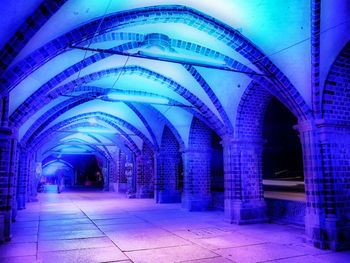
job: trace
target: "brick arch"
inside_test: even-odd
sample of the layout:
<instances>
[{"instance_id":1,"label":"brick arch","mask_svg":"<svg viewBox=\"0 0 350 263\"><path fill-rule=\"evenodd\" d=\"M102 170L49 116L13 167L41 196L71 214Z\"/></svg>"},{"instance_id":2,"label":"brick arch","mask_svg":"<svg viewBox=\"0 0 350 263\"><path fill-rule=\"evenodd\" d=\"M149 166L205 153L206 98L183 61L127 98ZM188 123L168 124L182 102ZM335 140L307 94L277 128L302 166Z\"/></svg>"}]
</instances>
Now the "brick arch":
<instances>
[{"instance_id":1,"label":"brick arch","mask_svg":"<svg viewBox=\"0 0 350 263\"><path fill-rule=\"evenodd\" d=\"M235 129L235 136L238 138L249 138L262 139L262 133L263 123L265 112L270 101L272 96L268 91L257 83L252 81L248 86L242 96L239 104L237 110Z\"/></svg>"},{"instance_id":2,"label":"brick arch","mask_svg":"<svg viewBox=\"0 0 350 263\"><path fill-rule=\"evenodd\" d=\"M157 157L157 166L156 189L156 202L158 203L181 202L181 194L183 187L183 179L182 170L183 172L182 160L180 150L180 145L177 139L173 133L166 124L163 129L161 141L161 145L160 150Z\"/></svg>"},{"instance_id":3,"label":"brick arch","mask_svg":"<svg viewBox=\"0 0 350 263\"><path fill-rule=\"evenodd\" d=\"M129 66L122 68L112 68L93 73L72 81L53 90L48 88L47 94L41 94L36 92L26 101L31 102L35 102L36 104L29 106L37 110L44 106L47 102L57 98L61 94L69 93L82 83L87 83L107 77L111 74L118 74L122 70L122 75L128 75L136 74L140 76L148 78L166 85L166 87L171 89L182 96L198 109L208 121L213 129L221 136L224 132L222 122L218 118L203 102L192 93L184 87L167 77L155 72L139 66ZM20 123L21 115L26 115L26 111L18 108L18 112L15 115L11 116L11 123ZM28 107L26 102L24 107Z\"/></svg>"},{"instance_id":4,"label":"brick arch","mask_svg":"<svg viewBox=\"0 0 350 263\"><path fill-rule=\"evenodd\" d=\"M122 136L126 138L127 144L131 150L133 152L137 155L141 154L141 152L129 135L122 130L118 125L121 125L132 131L136 135L143 139L147 143L151 145L151 149L153 146L147 138L139 131L131 125L125 121L112 115L100 112L93 112L91 113L87 113L83 114L67 119L56 124L43 132L38 136L32 135L31 140L26 142L26 146L29 148L48 137L50 134L54 134L58 130L78 121L87 119L91 117L96 117L100 119L114 128L119 132L120 132ZM78 127L82 124L78 124L74 127Z\"/></svg>"},{"instance_id":5,"label":"brick arch","mask_svg":"<svg viewBox=\"0 0 350 263\"><path fill-rule=\"evenodd\" d=\"M0 75L4 72L14 59L28 42L44 24L48 21L51 16L55 14L58 10L67 0L59 0L61 1L53 0L44 0L33 14L27 18L25 22L21 26L10 39L5 46L1 49L0 54Z\"/></svg>"},{"instance_id":6,"label":"brick arch","mask_svg":"<svg viewBox=\"0 0 350 263\"><path fill-rule=\"evenodd\" d=\"M164 126L168 126L167 127L175 137L181 148L183 149L185 148L185 144L181 136L177 130L171 122L159 111L156 108L149 105L145 105L148 109L154 113L157 119L161 121L164 125Z\"/></svg>"},{"instance_id":7,"label":"brick arch","mask_svg":"<svg viewBox=\"0 0 350 263\"><path fill-rule=\"evenodd\" d=\"M155 146L156 150L157 149L159 148L157 140L155 135L147 120L146 120L142 114L133 104L133 103L128 102L124 103L137 115L144 125L152 138L152 141Z\"/></svg>"},{"instance_id":8,"label":"brick arch","mask_svg":"<svg viewBox=\"0 0 350 263\"><path fill-rule=\"evenodd\" d=\"M83 142L88 146L95 152L99 154L99 155L104 157L107 161L112 161L112 158L108 150L103 150L95 146L88 143L83 140L75 139L69 141L72 142ZM49 149L44 153L43 152L43 156L49 156L50 152L51 151L56 147L60 145L60 143L61 142L57 141L52 145L53 146Z\"/></svg>"},{"instance_id":9,"label":"brick arch","mask_svg":"<svg viewBox=\"0 0 350 263\"><path fill-rule=\"evenodd\" d=\"M22 143L28 140L31 135L39 128L47 126L47 121L52 121L58 117L65 112L74 107L93 100L98 96L106 94L110 91L107 89L91 86L81 86L76 89L77 92L90 91L82 94L78 97L74 97L66 100L58 104L50 109L34 122L24 135L21 140ZM184 143L181 137L174 126L170 122L165 116L160 113L157 109L150 105L143 105L156 114L156 118L157 118L168 125L176 136L180 143L182 148L185 148ZM138 112L138 116L143 118L141 120L147 128L150 133L152 137L152 140L157 150L158 148L158 144L152 129L147 122L135 105L138 103L126 103L134 112ZM205 121L196 111L190 108L183 108L203 121ZM170 103L179 104L179 102L170 99ZM143 92L135 92L138 94L143 94ZM124 90L120 90L120 92L124 92Z\"/></svg>"},{"instance_id":10,"label":"brick arch","mask_svg":"<svg viewBox=\"0 0 350 263\"><path fill-rule=\"evenodd\" d=\"M113 159L113 158L110 152L106 146L104 145L102 145L102 147L104 150L108 155L111 160ZM96 141L100 143L102 143L102 141L95 136L91 134L89 134L89 138L90 137Z\"/></svg>"},{"instance_id":11,"label":"brick arch","mask_svg":"<svg viewBox=\"0 0 350 263\"><path fill-rule=\"evenodd\" d=\"M225 129L224 133L227 134L233 134L233 128L231 122L228 117L228 116L221 103L209 85L197 70L193 66L189 65L183 65L186 69L194 78L203 89L206 93L218 111L225 125Z\"/></svg>"},{"instance_id":12,"label":"brick arch","mask_svg":"<svg viewBox=\"0 0 350 263\"><path fill-rule=\"evenodd\" d=\"M254 71L235 60L216 51L193 43L181 40L171 39L172 45L178 48L187 50L189 45L194 52L208 57L221 59L233 68L243 71L254 73ZM80 70L88 66L112 55L113 54L103 54L103 57L99 54L95 54L85 58L84 62L82 61L78 62L59 73L38 89L35 94L45 92L46 86L52 87L57 85L61 82ZM134 48L136 48L143 44L144 36L140 34L119 32L108 32L92 39L92 43L97 43L105 41L118 40L131 40L134 42L128 42L110 49L112 50L125 51ZM189 65L184 65L185 69L190 73L207 94L218 111L223 121L227 127L229 133L232 133L232 126L220 102L210 87L198 71L193 67ZM12 114L11 120L16 117L19 113L24 112L29 113L27 109L25 111L24 107L28 107L33 99L30 97L18 107L14 114ZM18 126L19 121L15 121L16 125Z\"/></svg>"},{"instance_id":13,"label":"brick arch","mask_svg":"<svg viewBox=\"0 0 350 263\"><path fill-rule=\"evenodd\" d=\"M180 22L191 26L209 34L222 41L241 55L250 61L264 73L273 74L273 76L268 82L275 95L280 96L279 101L285 101L284 104L300 119L307 119L311 117L311 111L301 96L285 75L252 43L240 33L229 26L217 20L194 9L183 6L156 6L140 8L116 13L106 17L100 27L100 34L113 29L118 29L146 23L163 23ZM55 56L62 52L74 42L77 43L84 41L93 35L92 32L96 32L98 24L95 20L69 32L48 44L47 48L41 48L37 50L39 60L43 61L49 59L50 55L46 50L55 49ZM15 82L21 72L12 72L5 73L2 83L3 90ZM35 68L36 61L24 61L23 62L32 68Z\"/></svg>"},{"instance_id":14,"label":"brick arch","mask_svg":"<svg viewBox=\"0 0 350 263\"><path fill-rule=\"evenodd\" d=\"M129 140L132 140L129 135L128 135L119 128L119 124L120 125L128 129L134 133L141 138L145 142L150 145L152 149L155 149L153 145L145 135L135 127L131 124L122 119L119 118L106 113L98 112L94 112L92 113L87 113L76 116L69 119L71 123L72 122L82 118L87 118L96 116L113 127L115 128L125 136L128 136ZM45 120L45 122L38 127L33 133L31 133L27 140L23 140L22 142L25 146L26 145L30 144L33 139L38 135L55 119L61 114L65 112L67 110L62 108L62 112L57 112L56 114ZM74 107L75 105L71 106Z\"/></svg>"},{"instance_id":15,"label":"brick arch","mask_svg":"<svg viewBox=\"0 0 350 263\"><path fill-rule=\"evenodd\" d=\"M78 72L83 68L88 66L94 63L110 56L110 54L98 53L88 57L84 61L80 61L67 68L63 71L53 77L39 88L29 97L11 114L10 118L10 122L14 125L25 121L29 118L29 114L35 112L32 108L27 106L35 102L36 102L38 98L42 96L55 87L57 87L60 83ZM128 48L138 47L138 42L130 42L123 44L116 47L115 50L122 51ZM46 103L50 103L50 98L44 98ZM75 88L80 91L84 91L79 87ZM27 116L27 117L23 119L23 116Z\"/></svg>"},{"instance_id":16,"label":"brick arch","mask_svg":"<svg viewBox=\"0 0 350 263\"><path fill-rule=\"evenodd\" d=\"M171 130L166 124L163 129L163 133L162 134L160 151L166 153L168 153L172 155L176 155L179 153L180 149L180 144L175 136Z\"/></svg>"},{"instance_id":17,"label":"brick arch","mask_svg":"<svg viewBox=\"0 0 350 263\"><path fill-rule=\"evenodd\" d=\"M60 159L55 159L53 160L52 160L46 163L46 164L42 166L44 168L45 166L55 162L61 162L68 166L68 167L73 168L73 166L70 162Z\"/></svg>"},{"instance_id":18,"label":"brick arch","mask_svg":"<svg viewBox=\"0 0 350 263\"><path fill-rule=\"evenodd\" d=\"M349 40L332 65L325 82L325 87L323 91L322 102L322 118L343 125L349 125L350 121L350 42Z\"/></svg>"},{"instance_id":19,"label":"brick arch","mask_svg":"<svg viewBox=\"0 0 350 263\"><path fill-rule=\"evenodd\" d=\"M97 92L90 92L79 95L82 97L75 97L64 101L53 107L43 114L39 119L35 121L22 138L21 141L24 142L28 140L32 134L41 128L47 126L51 122L57 118L62 114L77 106L90 101L94 100L97 96L107 94L109 90L101 88L89 86L88 89L84 88L80 88L76 91L86 90L93 91ZM154 135L153 131L146 120L136 108L130 103L126 103L127 106L131 108L134 112L137 111L139 117L151 135L153 143L157 150L158 145Z\"/></svg>"},{"instance_id":20,"label":"brick arch","mask_svg":"<svg viewBox=\"0 0 350 263\"><path fill-rule=\"evenodd\" d=\"M71 98L60 103L51 108L37 119L31 126L24 135L21 140L24 143L29 140L29 139L32 135L32 134L46 126L55 119L67 111L73 108L86 102L88 102L92 100L94 96L99 95L99 93L95 92L91 92L87 93L83 94L85 95L86 94L87 98Z\"/></svg>"},{"instance_id":21,"label":"brick arch","mask_svg":"<svg viewBox=\"0 0 350 263\"><path fill-rule=\"evenodd\" d=\"M189 138L189 147L190 149L194 149L198 151L207 151L208 149L208 144L210 149L211 141L212 131L207 125L197 118L194 117L191 124Z\"/></svg>"},{"instance_id":22,"label":"brick arch","mask_svg":"<svg viewBox=\"0 0 350 263\"><path fill-rule=\"evenodd\" d=\"M266 141L263 137L263 128L265 115L269 104L274 95L259 83L252 81L248 86L242 96L238 106L235 127L235 136L227 139L223 141L224 151L224 158L226 158L225 179L229 186L227 198L241 203L230 216L233 222L242 223L251 221L256 222L262 222L266 221L266 206L263 191L263 157L264 145ZM243 210L253 210L249 213L244 213ZM283 101L279 101L285 106ZM249 203L254 204L252 207Z\"/></svg>"},{"instance_id":23,"label":"brick arch","mask_svg":"<svg viewBox=\"0 0 350 263\"><path fill-rule=\"evenodd\" d=\"M33 144L32 152L33 151L35 151L42 147L45 144L50 141L53 141L53 139L59 141L64 138L68 136L67 135L62 133L60 134L53 132L46 137L45 136L43 140L40 140L38 144ZM119 138L115 140L120 140L120 143L116 142L116 146L117 146L122 149L122 148L126 151L131 151L132 153L132 145L124 138ZM69 124L68 126L62 127L66 130L72 130L78 127L82 127L91 125L87 122L83 122L81 123ZM105 128L104 126L100 125L96 125L97 128ZM90 135L86 135L94 139L97 139Z\"/></svg>"}]
</instances>

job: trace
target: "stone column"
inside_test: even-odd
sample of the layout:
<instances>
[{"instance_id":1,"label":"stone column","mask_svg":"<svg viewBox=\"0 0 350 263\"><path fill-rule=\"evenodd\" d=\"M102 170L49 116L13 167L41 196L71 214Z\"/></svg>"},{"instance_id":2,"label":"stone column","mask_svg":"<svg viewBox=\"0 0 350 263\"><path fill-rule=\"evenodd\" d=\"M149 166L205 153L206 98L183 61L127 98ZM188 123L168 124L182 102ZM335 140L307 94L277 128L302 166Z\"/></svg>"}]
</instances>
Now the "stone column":
<instances>
[{"instance_id":1,"label":"stone column","mask_svg":"<svg viewBox=\"0 0 350 263\"><path fill-rule=\"evenodd\" d=\"M350 130L349 126L336 124L322 120L316 120L307 122L300 123L295 127L299 130L303 151L304 173L305 180L306 202L305 228L307 236L314 246L325 249L341 250L350 248L350 187L349 183L350 179Z\"/></svg>"},{"instance_id":2,"label":"stone column","mask_svg":"<svg viewBox=\"0 0 350 263\"><path fill-rule=\"evenodd\" d=\"M191 211L195 211L206 210L212 206L212 200L210 184L210 164L211 152L209 147L206 151L193 149L186 149L182 151L182 156L184 167L184 190L182 198L182 207Z\"/></svg>"},{"instance_id":3,"label":"stone column","mask_svg":"<svg viewBox=\"0 0 350 263\"><path fill-rule=\"evenodd\" d=\"M136 157L136 197L139 198L153 198L154 196L154 169L152 157L143 155L140 155Z\"/></svg>"},{"instance_id":4,"label":"stone column","mask_svg":"<svg viewBox=\"0 0 350 263\"><path fill-rule=\"evenodd\" d=\"M19 165L18 163L19 169L18 173L17 192L17 198L16 196L17 202L17 206L19 210L24 209L25 207L26 202L27 198L27 194L28 174L28 154L24 147L23 149L21 146L20 150L19 159Z\"/></svg>"},{"instance_id":5,"label":"stone column","mask_svg":"<svg viewBox=\"0 0 350 263\"><path fill-rule=\"evenodd\" d=\"M17 200L17 191L18 185L19 167L19 152L20 154L19 146L20 146L17 141L18 140L14 140L14 143L16 143L16 147L14 148L13 157L13 163L14 169L13 167L14 175L14 191L13 196L12 215L12 221L15 221L16 219L18 209Z\"/></svg>"},{"instance_id":6,"label":"stone column","mask_svg":"<svg viewBox=\"0 0 350 263\"><path fill-rule=\"evenodd\" d=\"M13 217L13 207L15 200L15 190L16 162L16 153L17 141L13 138L12 131L8 128L4 127L0 127L0 213L3 214L5 220L4 231L4 235L6 240L11 240L11 224Z\"/></svg>"},{"instance_id":7,"label":"stone column","mask_svg":"<svg viewBox=\"0 0 350 263\"><path fill-rule=\"evenodd\" d=\"M162 152L157 155L156 162L156 167L157 171L156 178L156 203L174 203L181 202L181 192L179 178L179 167L181 158L180 157L180 153L176 154L171 154L166 152Z\"/></svg>"},{"instance_id":8,"label":"stone column","mask_svg":"<svg viewBox=\"0 0 350 263\"><path fill-rule=\"evenodd\" d=\"M121 193L125 193L127 190L127 179L125 175L125 171L126 155L123 151L120 150L119 152L118 161L117 182L117 192Z\"/></svg>"},{"instance_id":9,"label":"stone column","mask_svg":"<svg viewBox=\"0 0 350 263\"><path fill-rule=\"evenodd\" d=\"M37 198L37 189L35 186L35 180L36 182L35 175L35 163L35 154L31 152L28 155L28 171L27 190L27 202L34 202L38 201Z\"/></svg>"},{"instance_id":10,"label":"stone column","mask_svg":"<svg viewBox=\"0 0 350 263\"><path fill-rule=\"evenodd\" d=\"M224 163L225 189L225 220L231 223L242 224L260 223L267 221L266 212L266 206L264 201L262 185L262 154L264 141L260 140L252 140L243 139L225 138L222 142L223 147Z\"/></svg>"}]
</instances>

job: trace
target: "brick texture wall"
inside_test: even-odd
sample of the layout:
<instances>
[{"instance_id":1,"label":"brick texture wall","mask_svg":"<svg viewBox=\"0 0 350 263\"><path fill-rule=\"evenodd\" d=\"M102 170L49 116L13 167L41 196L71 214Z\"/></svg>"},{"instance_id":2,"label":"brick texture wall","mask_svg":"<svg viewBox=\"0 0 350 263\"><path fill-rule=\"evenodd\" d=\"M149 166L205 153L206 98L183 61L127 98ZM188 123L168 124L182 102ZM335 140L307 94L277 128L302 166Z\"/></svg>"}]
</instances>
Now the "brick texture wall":
<instances>
[{"instance_id":1,"label":"brick texture wall","mask_svg":"<svg viewBox=\"0 0 350 263\"><path fill-rule=\"evenodd\" d=\"M184 207L190 210L204 210L209 208L212 204L210 180L210 169L211 147L211 139L212 131L200 120L194 117L190 128L189 145L188 149L185 149L183 153L184 171L184 191L182 199L183 207Z\"/></svg>"},{"instance_id":2,"label":"brick texture wall","mask_svg":"<svg viewBox=\"0 0 350 263\"><path fill-rule=\"evenodd\" d=\"M175 136L167 126L164 126L162 137L160 150L157 156L157 167L156 190L156 201L160 203L181 202L181 194L183 187L183 175L182 160L180 152L179 153L180 148L179 144Z\"/></svg>"}]
</instances>

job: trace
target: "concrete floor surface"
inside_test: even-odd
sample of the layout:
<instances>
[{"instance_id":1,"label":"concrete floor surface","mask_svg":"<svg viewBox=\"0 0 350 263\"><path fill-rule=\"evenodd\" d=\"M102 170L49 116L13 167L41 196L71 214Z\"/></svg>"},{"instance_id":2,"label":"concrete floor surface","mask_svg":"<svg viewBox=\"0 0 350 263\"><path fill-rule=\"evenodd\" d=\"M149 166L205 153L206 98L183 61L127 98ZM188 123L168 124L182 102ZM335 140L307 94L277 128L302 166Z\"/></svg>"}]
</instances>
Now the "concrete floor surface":
<instances>
[{"instance_id":1,"label":"concrete floor surface","mask_svg":"<svg viewBox=\"0 0 350 263\"><path fill-rule=\"evenodd\" d=\"M127 199L115 193L97 192L64 192L60 194L47 193L39 194L39 202L27 204L27 209L19 211L17 220L13 225L13 240L0 246L0 262L13 263L59 263L130 262L155 263L182 262L225 263L232 262L243 263L258 262L293 263L350 263L350 251L340 252L335 253L327 250L320 250L311 246L305 242L305 235L302 229L286 225L273 223L240 226L229 224L223 221L223 212L218 211L196 212L188 212L182 209L180 204L155 204L154 200L144 199Z\"/></svg>"}]
</instances>

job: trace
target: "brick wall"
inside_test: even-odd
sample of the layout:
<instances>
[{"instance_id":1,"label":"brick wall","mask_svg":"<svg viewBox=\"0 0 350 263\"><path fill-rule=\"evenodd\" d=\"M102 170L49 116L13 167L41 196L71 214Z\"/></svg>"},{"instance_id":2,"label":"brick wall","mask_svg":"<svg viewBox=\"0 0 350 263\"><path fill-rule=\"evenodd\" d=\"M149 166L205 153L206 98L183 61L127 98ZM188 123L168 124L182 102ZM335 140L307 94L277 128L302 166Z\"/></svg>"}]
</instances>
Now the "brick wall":
<instances>
[{"instance_id":1,"label":"brick wall","mask_svg":"<svg viewBox=\"0 0 350 263\"><path fill-rule=\"evenodd\" d=\"M16 152L17 154L17 141L12 138L11 132L12 131L6 128L2 127L0 129L0 212L4 217L5 221L4 232L5 239L10 240L11 238L11 224L16 207L14 207L16 201L15 198L16 190L15 185L16 181L17 159Z\"/></svg>"},{"instance_id":2,"label":"brick wall","mask_svg":"<svg viewBox=\"0 0 350 263\"><path fill-rule=\"evenodd\" d=\"M145 142L143 145L142 153L140 156L136 156L136 197L141 198L153 198L154 194L154 155L152 149Z\"/></svg>"},{"instance_id":3,"label":"brick wall","mask_svg":"<svg viewBox=\"0 0 350 263\"><path fill-rule=\"evenodd\" d=\"M19 162L18 180L17 187L17 201L18 209L24 209L27 197L27 188L29 171L28 170L28 155L26 149L20 147Z\"/></svg>"},{"instance_id":4,"label":"brick wall","mask_svg":"<svg viewBox=\"0 0 350 263\"><path fill-rule=\"evenodd\" d=\"M179 151L180 147L178 142L176 138L170 129L166 126L164 126L162 137L160 150L157 156L156 165L157 163L156 188L156 201L160 203L164 203L181 202L181 193L183 189L182 159Z\"/></svg>"},{"instance_id":5,"label":"brick wall","mask_svg":"<svg viewBox=\"0 0 350 263\"><path fill-rule=\"evenodd\" d=\"M350 41L349 41L338 56L335 61L331 68L325 83L325 86L323 91L322 108L322 118L340 124L350 125Z\"/></svg>"},{"instance_id":6,"label":"brick wall","mask_svg":"<svg viewBox=\"0 0 350 263\"><path fill-rule=\"evenodd\" d=\"M184 164L184 192L182 198L183 207L190 210L204 210L210 208L212 204L210 180L210 169L211 147L211 139L212 131L200 120L194 117L191 125L189 139L189 148L184 150L182 155Z\"/></svg>"}]
</instances>

